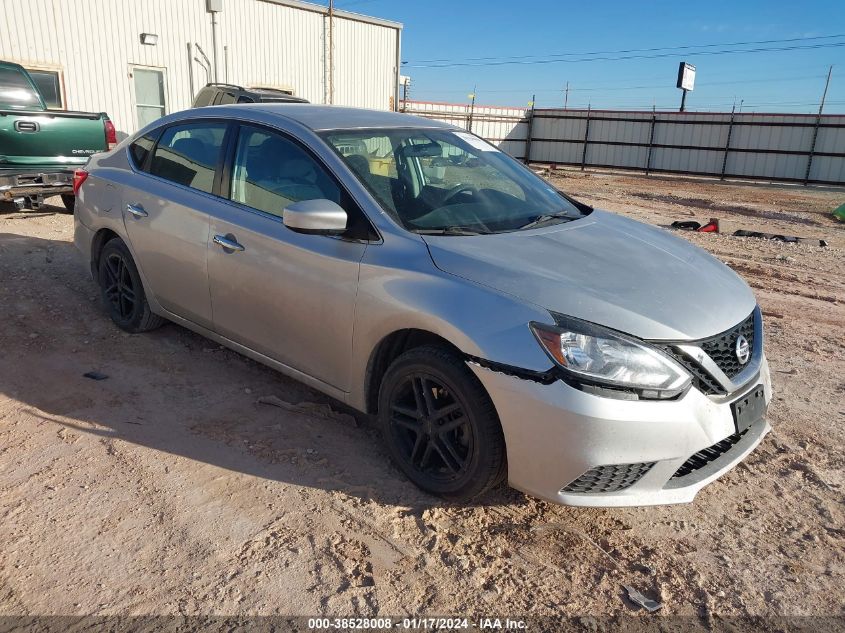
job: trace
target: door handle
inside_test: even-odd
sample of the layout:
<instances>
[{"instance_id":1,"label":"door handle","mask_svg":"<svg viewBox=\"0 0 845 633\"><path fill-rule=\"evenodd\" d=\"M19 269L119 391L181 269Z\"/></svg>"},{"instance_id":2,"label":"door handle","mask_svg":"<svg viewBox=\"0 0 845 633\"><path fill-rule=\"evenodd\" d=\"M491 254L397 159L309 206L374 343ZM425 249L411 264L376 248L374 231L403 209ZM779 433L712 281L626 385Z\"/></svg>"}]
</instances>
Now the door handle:
<instances>
[{"instance_id":1,"label":"door handle","mask_svg":"<svg viewBox=\"0 0 845 633\"><path fill-rule=\"evenodd\" d=\"M141 205L126 204L126 210L130 213L137 218L141 218L149 216L148 214Z\"/></svg>"},{"instance_id":2,"label":"door handle","mask_svg":"<svg viewBox=\"0 0 845 633\"><path fill-rule=\"evenodd\" d=\"M220 235L213 235L213 241L224 249L230 251L236 251L241 252L245 250L244 246L237 242L234 238L234 236L228 235L224 236Z\"/></svg>"},{"instance_id":3,"label":"door handle","mask_svg":"<svg viewBox=\"0 0 845 633\"><path fill-rule=\"evenodd\" d=\"M15 130L22 133L32 133L40 131L40 126L37 122L29 121L22 121L18 120L20 121L15 121L13 125Z\"/></svg>"}]
</instances>

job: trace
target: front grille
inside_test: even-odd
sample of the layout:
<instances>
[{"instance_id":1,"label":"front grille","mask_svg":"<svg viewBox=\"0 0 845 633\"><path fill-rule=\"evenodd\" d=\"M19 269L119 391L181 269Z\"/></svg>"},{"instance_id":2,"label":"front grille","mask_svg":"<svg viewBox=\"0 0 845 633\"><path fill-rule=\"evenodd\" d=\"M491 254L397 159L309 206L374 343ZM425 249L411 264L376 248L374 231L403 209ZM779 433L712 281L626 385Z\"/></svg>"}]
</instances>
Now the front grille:
<instances>
[{"instance_id":1,"label":"front grille","mask_svg":"<svg viewBox=\"0 0 845 633\"><path fill-rule=\"evenodd\" d=\"M578 493L607 493L620 491L630 487L638 481L654 466L655 462L640 463L598 466L586 472L562 489L563 492Z\"/></svg>"},{"instance_id":2,"label":"front grille","mask_svg":"<svg viewBox=\"0 0 845 633\"><path fill-rule=\"evenodd\" d=\"M679 362L683 367L689 371L692 377L692 385L704 394L715 395L724 395L727 391L708 372L695 361L683 353L668 345L657 346Z\"/></svg>"},{"instance_id":3,"label":"front grille","mask_svg":"<svg viewBox=\"0 0 845 633\"><path fill-rule=\"evenodd\" d=\"M696 342L727 377L732 379L737 375L747 366L739 363L735 351L737 338L742 334L747 339L749 346L753 351L755 334L754 327L754 312L743 321L730 329L713 337ZM706 395L723 395L727 393L718 381L696 361L671 345L664 344L656 346L672 357L691 373L693 386Z\"/></svg>"},{"instance_id":4,"label":"front grille","mask_svg":"<svg viewBox=\"0 0 845 633\"><path fill-rule=\"evenodd\" d=\"M749 346L753 351L754 337L754 317L753 312L748 318L733 328L715 337L700 342L700 346L724 373L730 378L736 376L745 366L738 361L736 354L736 341L741 334L747 339Z\"/></svg>"},{"instance_id":5,"label":"front grille","mask_svg":"<svg viewBox=\"0 0 845 633\"><path fill-rule=\"evenodd\" d=\"M748 428L742 431L735 433L719 442L696 453L687 460L675 473L672 477L672 479L680 478L695 472L711 463L733 448L748 431Z\"/></svg>"}]
</instances>

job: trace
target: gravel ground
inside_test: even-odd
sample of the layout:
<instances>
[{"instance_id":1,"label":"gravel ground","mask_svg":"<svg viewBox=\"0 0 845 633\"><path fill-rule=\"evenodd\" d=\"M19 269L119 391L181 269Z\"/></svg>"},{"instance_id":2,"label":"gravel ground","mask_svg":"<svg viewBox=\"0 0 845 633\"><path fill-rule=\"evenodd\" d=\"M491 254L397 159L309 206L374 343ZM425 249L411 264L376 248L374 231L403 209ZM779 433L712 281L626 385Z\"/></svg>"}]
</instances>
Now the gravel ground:
<instances>
[{"instance_id":1,"label":"gravel ground","mask_svg":"<svg viewBox=\"0 0 845 633\"><path fill-rule=\"evenodd\" d=\"M389 462L372 422L324 396L175 325L134 337L116 330L100 308L96 290L72 244L72 217L52 212L0 214L0 564L0 615L209 615L479 615L576 616L590 629L629 618L668 625L679 615L705 630L724 620L744 629L777 616L845 616L845 468L845 337L845 226L833 222L828 212L845 200L843 191L557 171L551 178L582 200L660 225L679 219L720 217L724 231L742 228L825 239L829 248L709 234L683 234L736 269L751 284L763 308L775 395L769 414L774 430L748 460L700 493L694 504L640 509L576 509L550 505L504 487L471 506L447 505L416 490ZM656 615L640 610L623 595L627 583L665 605ZM82 377L93 369L109 376L100 382ZM282 407L257 403L262 396L276 396Z\"/></svg>"}]
</instances>

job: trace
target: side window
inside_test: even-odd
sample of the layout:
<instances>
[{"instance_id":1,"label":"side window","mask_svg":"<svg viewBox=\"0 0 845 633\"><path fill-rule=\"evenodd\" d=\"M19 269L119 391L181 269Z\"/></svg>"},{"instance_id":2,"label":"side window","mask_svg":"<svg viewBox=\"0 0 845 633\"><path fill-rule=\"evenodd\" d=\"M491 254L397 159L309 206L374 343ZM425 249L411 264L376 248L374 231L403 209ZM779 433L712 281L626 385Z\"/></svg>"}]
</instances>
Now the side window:
<instances>
[{"instance_id":1,"label":"side window","mask_svg":"<svg viewBox=\"0 0 845 633\"><path fill-rule=\"evenodd\" d=\"M328 136L329 141L341 155L347 164L383 205L392 210L396 210L393 192L398 186L398 176L394 154L394 147L389 135L375 135L364 138L339 134Z\"/></svg>"},{"instance_id":2,"label":"side window","mask_svg":"<svg viewBox=\"0 0 845 633\"><path fill-rule=\"evenodd\" d=\"M254 99L250 97L243 95L238 98L237 103L254 103Z\"/></svg>"},{"instance_id":3,"label":"side window","mask_svg":"<svg viewBox=\"0 0 845 633\"><path fill-rule=\"evenodd\" d=\"M236 102L236 98L234 94L230 92L222 92L216 102L216 104L221 105L231 104Z\"/></svg>"},{"instance_id":4,"label":"side window","mask_svg":"<svg viewBox=\"0 0 845 633\"><path fill-rule=\"evenodd\" d=\"M176 183L194 188L208 193L212 192L214 177L227 127L225 123L195 123L184 125L178 125L167 128L163 133L156 147L151 166L150 173Z\"/></svg>"},{"instance_id":5,"label":"side window","mask_svg":"<svg viewBox=\"0 0 845 633\"><path fill-rule=\"evenodd\" d=\"M231 195L232 200L273 215L281 217L286 206L302 200L329 199L341 205L342 192L336 182L312 156L297 144L277 134L248 126L241 126L238 139L232 172Z\"/></svg>"},{"instance_id":6,"label":"side window","mask_svg":"<svg viewBox=\"0 0 845 633\"><path fill-rule=\"evenodd\" d=\"M139 138L130 145L129 152L135 167L140 170L143 169L147 156L152 149L159 131L155 130Z\"/></svg>"}]
</instances>

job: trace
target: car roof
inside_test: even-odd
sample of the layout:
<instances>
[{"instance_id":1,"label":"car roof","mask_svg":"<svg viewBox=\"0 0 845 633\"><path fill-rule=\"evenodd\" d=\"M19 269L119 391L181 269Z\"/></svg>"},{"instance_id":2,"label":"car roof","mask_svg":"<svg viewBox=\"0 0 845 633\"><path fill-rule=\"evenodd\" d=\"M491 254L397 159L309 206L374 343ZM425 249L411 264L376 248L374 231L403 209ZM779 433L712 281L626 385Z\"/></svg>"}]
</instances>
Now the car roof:
<instances>
[{"instance_id":1,"label":"car roof","mask_svg":"<svg viewBox=\"0 0 845 633\"><path fill-rule=\"evenodd\" d=\"M234 107L243 108L258 109L268 113L279 115L297 122L314 131L320 131L338 129L377 128L433 128L454 129L454 126L439 121L390 111L382 111L349 107L326 105L291 103L259 103L238 105Z\"/></svg>"}]
</instances>

